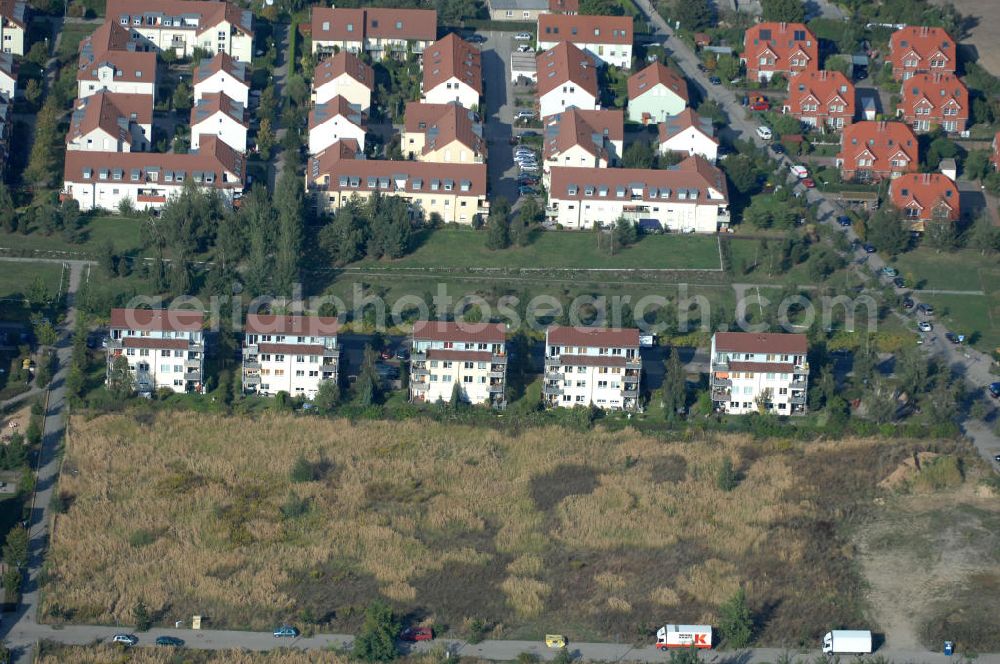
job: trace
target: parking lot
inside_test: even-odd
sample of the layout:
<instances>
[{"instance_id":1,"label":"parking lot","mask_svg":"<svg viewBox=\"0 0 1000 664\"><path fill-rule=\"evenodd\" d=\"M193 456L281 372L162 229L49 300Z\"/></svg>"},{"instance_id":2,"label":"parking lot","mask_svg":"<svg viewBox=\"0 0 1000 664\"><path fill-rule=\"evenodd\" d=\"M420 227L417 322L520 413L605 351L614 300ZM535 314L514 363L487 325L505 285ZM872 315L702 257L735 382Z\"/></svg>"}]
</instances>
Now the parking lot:
<instances>
[{"instance_id":1,"label":"parking lot","mask_svg":"<svg viewBox=\"0 0 1000 664\"><path fill-rule=\"evenodd\" d=\"M513 40L514 31L491 31L482 33L487 39L482 45L482 64L485 94L484 130L488 145L488 188L490 200L504 195L512 204L518 197L516 178L518 171L514 163L510 141L515 132L513 128L514 106L514 87L510 79L509 69L510 55L519 43Z\"/></svg>"}]
</instances>

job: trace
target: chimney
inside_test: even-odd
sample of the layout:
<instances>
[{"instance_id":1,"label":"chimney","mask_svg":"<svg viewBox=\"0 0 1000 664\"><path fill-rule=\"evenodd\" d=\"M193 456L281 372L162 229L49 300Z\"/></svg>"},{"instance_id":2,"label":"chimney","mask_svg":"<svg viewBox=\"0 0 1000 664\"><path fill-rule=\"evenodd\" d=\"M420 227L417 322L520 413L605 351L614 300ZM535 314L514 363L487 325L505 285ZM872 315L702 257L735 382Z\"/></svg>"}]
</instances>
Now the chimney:
<instances>
[{"instance_id":1,"label":"chimney","mask_svg":"<svg viewBox=\"0 0 1000 664\"><path fill-rule=\"evenodd\" d=\"M929 34L929 30L928 26L921 26L920 31L921 36L926 36Z\"/></svg>"}]
</instances>

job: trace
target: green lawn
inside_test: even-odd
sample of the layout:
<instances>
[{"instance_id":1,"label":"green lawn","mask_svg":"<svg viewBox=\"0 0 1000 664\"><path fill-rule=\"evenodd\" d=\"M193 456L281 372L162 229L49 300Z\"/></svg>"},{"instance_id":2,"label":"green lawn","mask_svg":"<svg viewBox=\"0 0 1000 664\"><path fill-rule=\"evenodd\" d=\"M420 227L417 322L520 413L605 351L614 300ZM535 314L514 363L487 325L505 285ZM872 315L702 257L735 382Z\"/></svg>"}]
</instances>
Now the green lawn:
<instances>
[{"instance_id":1,"label":"green lawn","mask_svg":"<svg viewBox=\"0 0 1000 664\"><path fill-rule=\"evenodd\" d=\"M52 263L15 263L5 262L0 264L0 300L5 300L11 298L22 299L29 292L36 280L41 279L49 295L54 297L58 292L62 270L60 265Z\"/></svg>"},{"instance_id":2,"label":"green lawn","mask_svg":"<svg viewBox=\"0 0 1000 664\"><path fill-rule=\"evenodd\" d=\"M57 56L62 60L75 57L80 43L82 39L90 34L95 30L96 26L91 24L80 24L66 23L62 26L61 35Z\"/></svg>"},{"instance_id":3,"label":"green lawn","mask_svg":"<svg viewBox=\"0 0 1000 664\"><path fill-rule=\"evenodd\" d=\"M955 332L971 337L974 346L984 352L992 352L1000 347L1000 289L987 296L925 295L921 298L935 307L935 316Z\"/></svg>"},{"instance_id":4,"label":"green lawn","mask_svg":"<svg viewBox=\"0 0 1000 664\"><path fill-rule=\"evenodd\" d=\"M719 269L720 263L716 236L672 235L656 235L644 237L640 242L612 256L607 251L608 236L587 232L538 232L530 246L491 251L485 247L486 233L469 230L443 229L421 235L423 243L410 255L394 262L364 261L357 263L357 267L400 268L505 268L592 269ZM602 242L603 248L597 248L598 236Z\"/></svg>"},{"instance_id":5,"label":"green lawn","mask_svg":"<svg viewBox=\"0 0 1000 664\"><path fill-rule=\"evenodd\" d=\"M0 232L0 248L8 249L14 252L23 251L62 251L90 256L95 255L105 242L110 240L118 253L134 254L142 249L144 220L109 216L89 218L84 227L84 241L80 244L70 244L58 233L47 236L36 230L26 234Z\"/></svg>"},{"instance_id":6,"label":"green lawn","mask_svg":"<svg viewBox=\"0 0 1000 664\"><path fill-rule=\"evenodd\" d=\"M1000 276L1000 270L994 257L984 257L979 252L967 250L937 253L932 249L923 247L901 255L891 262L909 282L914 283L918 289L979 291L985 288L986 284Z\"/></svg>"}]
</instances>

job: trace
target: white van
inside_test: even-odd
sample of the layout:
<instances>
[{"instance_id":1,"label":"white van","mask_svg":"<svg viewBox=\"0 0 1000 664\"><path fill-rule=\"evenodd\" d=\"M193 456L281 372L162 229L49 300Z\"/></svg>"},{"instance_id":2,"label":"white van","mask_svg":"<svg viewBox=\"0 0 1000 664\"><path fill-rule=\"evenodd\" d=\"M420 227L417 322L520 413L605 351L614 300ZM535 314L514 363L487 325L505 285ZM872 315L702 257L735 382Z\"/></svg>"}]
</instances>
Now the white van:
<instances>
[{"instance_id":1,"label":"white van","mask_svg":"<svg viewBox=\"0 0 1000 664\"><path fill-rule=\"evenodd\" d=\"M771 131L768 127L763 126L759 126L756 130L757 135L764 140L771 140L773 135Z\"/></svg>"}]
</instances>

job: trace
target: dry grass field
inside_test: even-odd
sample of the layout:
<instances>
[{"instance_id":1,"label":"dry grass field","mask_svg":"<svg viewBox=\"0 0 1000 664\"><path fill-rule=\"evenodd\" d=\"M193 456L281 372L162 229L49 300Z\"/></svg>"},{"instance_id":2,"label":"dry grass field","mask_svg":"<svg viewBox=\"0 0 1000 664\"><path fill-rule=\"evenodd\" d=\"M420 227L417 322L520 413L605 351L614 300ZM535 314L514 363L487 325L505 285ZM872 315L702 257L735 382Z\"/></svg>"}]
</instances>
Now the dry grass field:
<instances>
[{"instance_id":1,"label":"dry grass field","mask_svg":"<svg viewBox=\"0 0 1000 664\"><path fill-rule=\"evenodd\" d=\"M268 629L284 619L329 630L356 630L363 607L381 595L408 619L429 621L457 635L472 617L489 621L497 636L534 638L547 630L564 632L574 639L643 639L662 622L713 622L719 604L744 584L764 643L811 642L832 624L860 624L865 617L864 586L852 547L839 526L855 525L870 508L878 484L913 448L900 441L846 440L806 444L772 443L736 437L680 442L627 432L530 429L514 435L492 430L426 422L353 422L266 415L255 419L176 413L166 416L105 416L89 421L75 417L60 488L70 507L54 528L43 613L50 622L131 623L133 607L142 600L161 624L202 613L213 627ZM728 456L743 476L737 489L727 493L717 488L716 471ZM314 481L291 482L291 471L301 454L310 461Z\"/></svg>"},{"instance_id":2,"label":"dry grass field","mask_svg":"<svg viewBox=\"0 0 1000 664\"><path fill-rule=\"evenodd\" d=\"M95 646L69 646L47 645L34 664L176 664L181 661L185 664L348 664L350 659L341 654L318 652L289 651L258 652L189 650L177 651L171 648L135 648L124 651L120 646L105 645ZM413 664L422 664L417 660Z\"/></svg>"}]
</instances>

